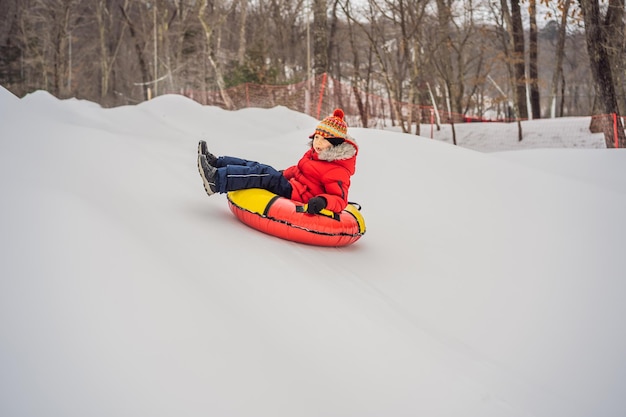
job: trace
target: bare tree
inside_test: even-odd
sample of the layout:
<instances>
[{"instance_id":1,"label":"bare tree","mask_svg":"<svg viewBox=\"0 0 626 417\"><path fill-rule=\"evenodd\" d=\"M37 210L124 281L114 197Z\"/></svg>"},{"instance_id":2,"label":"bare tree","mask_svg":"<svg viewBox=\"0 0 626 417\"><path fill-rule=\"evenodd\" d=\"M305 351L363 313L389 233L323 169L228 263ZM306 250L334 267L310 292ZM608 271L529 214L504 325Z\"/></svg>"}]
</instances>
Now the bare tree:
<instances>
[{"instance_id":1,"label":"bare tree","mask_svg":"<svg viewBox=\"0 0 626 417\"><path fill-rule=\"evenodd\" d=\"M565 52L565 44L567 23L567 19L571 3L571 0L564 0L561 7L561 19L558 31L558 38L556 52L555 66L551 83L550 98L551 102L550 107L550 114L552 118L556 117L556 102L559 80L563 79L563 59Z\"/></svg>"},{"instance_id":2,"label":"bare tree","mask_svg":"<svg viewBox=\"0 0 626 417\"><path fill-rule=\"evenodd\" d=\"M219 27L224 21L226 14L222 12L215 13L216 9L213 9L211 15L214 19L209 19L210 16L207 12L208 0L200 0L197 15L203 29L205 37L205 48L204 57L210 64L215 74L216 82L220 92L223 101L226 108L231 109L233 108L233 103L226 91L222 71L215 58L216 51L214 50L213 43L214 26Z\"/></svg>"},{"instance_id":3,"label":"bare tree","mask_svg":"<svg viewBox=\"0 0 626 417\"><path fill-rule=\"evenodd\" d=\"M352 73L350 77L352 90L359 113L362 125L367 127L369 124L370 98L369 91L371 82L371 78L374 68L372 63L373 59L373 46L369 42L365 45L361 45L359 33L361 31L355 28L356 19L353 11L351 2L348 0L343 3L339 3L347 19L348 38L352 59ZM364 51L368 51L364 58Z\"/></svg>"},{"instance_id":4,"label":"bare tree","mask_svg":"<svg viewBox=\"0 0 626 417\"><path fill-rule=\"evenodd\" d=\"M0 20L0 80L4 80L5 85L12 88L20 84L20 59L21 51L19 45L19 4L18 0L6 0L0 2L0 16L5 16L5 18Z\"/></svg>"},{"instance_id":5,"label":"bare tree","mask_svg":"<svg viewBox=\"0 0 626 417\"><path fill-rule=\"evenodd\" d=\"M612 36L623 36L623 33L613 34L611 25L617 20L624 20L624 4L622 0L610 0L606 14L602 14L598 0L579 0L583 15L590 64L600 106L605 115L614 115L615 126L608 122L604 122L605 140L607 148L618 146L626 148L626 139L618 105L615 84L614 69L611 64L611 53L608 49L613 43Z\"/></svg>"},{"instance_id":6,"label":"bare tree","mask_svg":"<svg viewBox=\"0 0 626 417\"><path fill-rule=\"evenodd\" d=\"M409 127L414 121L415 125L415 135L421 135L421 129L422 116L420 107L422 94L421 95L419 89L423 84L423 78L422 73L424 66L424 61L421 56L421 52L423 48L423 33L422 28L427 6L427 2L418 2L417 4L408 6L405 10L408 14L408 18L410 31L405 32L406 38L407 57L410 63L409 74L409 86L408 101L412 105L408 121Z\"/></svg>"},{"instance_id":7,"label":"bare tree","mask_svg":"<svg viewBox=\"0 0 626 417\"><path fill-rule=\"evenodd\" d=\"M452 61L453 43L451 36L453 22L452 11L452 0L436 0L438 21L437 42L435 43L438 53L434 56L439 58L434 60L438 70L442 77L445 87L446 102L448 103L448 111L450 114L450 121L452 112L460 113L460 107L456 106L452 104L453 97L458 97L460 93L457 91L462 88L457 82L458 78L453 73L454 70ZM454 142L456 145L456 139L454 134Z\"/></svg>"},{"instance_id":8,"label":"bare tree","mask_svg":"<svg viewBox=\"0 0 626 417\"><path fill-rule=\"evenodd\" d=\"M403 109L402 103L412 100L417 97L414 90L416 86L412 71L417 71L412 61L417 52L412 49L417 45L416 38L419 32L419 21L414 20L421 18L424 14L416 11L424 10L424 3L416 0L384 1L369 0L363 23L360 19L353 19L354 23L360 28L368 41L377 64L380 80L386 89L393 122L397 122L404 132L410 132L413 112L410 108ZM410 13L411 9L417 12Z\"/></svg>"},{"instance_id":9,"label":"bare tree","mask_svg":"<svg viewBox=\"0 0 626 417\"><path fill-rule=\"evenodd\" d=\"M518 117L524 119L528 119L528 113L526 97L526 86L525 65L524 54L525 48L523 24L522 24L520 0L511 0L510 32L512 41L512 51L511 58L513 62L514 72L515 97L518 113Z\"/></svg>"},{"instance_id":10,"label":"bare tree","mask_svg":"<svg viewBox=\"0 0 626 417\"><path fill-rule=\"evenodd\" d=\"M314 72L317 76L328 71L328 42L327 7L326 0L313 0L313 53L314 59L313 66Z\"/></svg>"},{"instance_id":11,"label":"bare tree","mask_svg":"<svg viewBox=\"0 0 626 417\"><path fill-rule=\"evenodd\" d=\"M121 24L116 24L117 20L114 14L115 11L110 8L109 2L102 0L98 0L96 5L95 14L97 25L99 50L100 56L100 96L101 102L106 100L110 93L110 81L115 62L118 56L123 39L124 32L127 26L126 20ZM125 0L124 5L121 9L127 9L128 0Z\"/></svg>"},{"instance_id":12,"label":"bare tree","mask_svg":"<svg viewBox=\"0 0 626 417\"><path fill-rule=\"evenodd\" d=\"M327 50L328 68L327 72L332 73L337 78L341 79L342 69L342 48L341 41L338 37L338 35L341 31L340 25L342 26L338 16L338 12L340 8L340 0L331 0L332 4L330 8L330 20L328 32L328 45Z\"/></svg>"},{"instance_id":13,"label":"bare tree","mask_svg":"<svg viewBox=\"0 0 626 417\"><path fill-rule=\"evenodd\" d=\"M398 94L396 90L396 80L399 78L392 76L392 70L389 55L393 53L392 49L396 38L396 33L387 34L388 18L385 18L384 10L376 0L369 0L365 17L364 18L368 21L364 22L359 19L353 19L353 21L367 38L373 54L378 64L382 81L387 90L392 114L392 120L399 120L401 116L399 105L397 100Z\"/></svg>"},{"instance_id":14,"label":"bare tree","mask_svg":"<svg viewBox=\"0 0 626 417\"><path fill-rule=\"evenodd\" d=\"M626 114L626 93L625 89L626 77L626 63L624 62L626 51L626 39L625 4L624 0L610 0L605 18L606 36L606 40L607 44L606 48L611 64L619 111L620 114Z\"/></svg>"},{"instance_id":15,"label":"bare tree","mask_svg":"<svg viewBox=\"0 0 626 417\"><path fill-rule=\"evenodd\" d=\"M74 18L73 13L77 0L53 0L49 1L37 0L31 4L29 9L22 8L23 27L26 44L30 46L30 50L39 62L39 67L47 89L57 96L67 96L69 68L69 37Z\"/></svg>"},{"instance_id":16,"label":"bare tree","mask_svg":"<svg viewBox=\"0 0 626 417\"><path fill-rule=\"evenodd\" d=\"M146 49L147 40L144 32L138 23L138 20L133 19L132 6L134 5L138 7L144 6L141 4L130 4L126 1L123 5L119 5L119 8L128 26L133 41L135 53L136 53L140 70L141 80L142 80L141 85L143 93L143 100L149 100L149 87L151 78L149 73Z\"/></svg>"},{"instance_id":17,"label":"bare tree","mask_svg":"<svg viewBox=\"0 0 626 417\"><path fill-rule=\"evenodd\" d=\"M539 78L538 69L538 33L536 17L536 0L529 0L529 15L530 19L529 38L529 74L530 94L531 114L533 119L541 118L540 94L538 82Z\"/></svg>"},{"instance_id":18,"label":"bare tree","mask_svg":"<svg viewBox=\"0 0 626 417\"><path fill-rule=\"evenodd\" d=\"M237 54L237 60L239 65L243 65L244 63L246 48L246 23L248 8L248 0L239 0L240 21L239 26L239 44Z\"/></svg>"}]
</instances>

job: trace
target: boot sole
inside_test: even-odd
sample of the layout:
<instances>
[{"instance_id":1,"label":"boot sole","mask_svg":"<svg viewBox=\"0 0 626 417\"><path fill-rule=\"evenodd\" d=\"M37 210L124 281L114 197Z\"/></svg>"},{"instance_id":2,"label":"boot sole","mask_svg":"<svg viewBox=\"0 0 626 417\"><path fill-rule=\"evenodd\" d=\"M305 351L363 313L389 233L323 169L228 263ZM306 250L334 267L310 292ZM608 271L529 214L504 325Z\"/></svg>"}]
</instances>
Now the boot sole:
<instances>
[{"instance_id":1,"label":"boot sole","mask_svg":"<svg viewBox=\"0 0 626 417\"><path fill-rule=\"evenodd\" d=\"M203 181L203 185L207 195L211 196L212 195L216 193L211 188L211 184L216 185L213 183L209 182L205 175L204 170L202 167L201 160L201 155L198 155L197 164L198 170L201 177Z\"/></svg>"},{"instance_id":2,"label":"boot sole","mask_svg":"<svg viewBox=\"0 0 626 417\"><path fill-rule=\"evenodd\" d=\"M198 146L198 155L204 155L206 156L202 148L202 144L206 144L206 142L204 141L199 141ZM207 149L208 151L208 148Z\"/></svg>"}]
</instances>

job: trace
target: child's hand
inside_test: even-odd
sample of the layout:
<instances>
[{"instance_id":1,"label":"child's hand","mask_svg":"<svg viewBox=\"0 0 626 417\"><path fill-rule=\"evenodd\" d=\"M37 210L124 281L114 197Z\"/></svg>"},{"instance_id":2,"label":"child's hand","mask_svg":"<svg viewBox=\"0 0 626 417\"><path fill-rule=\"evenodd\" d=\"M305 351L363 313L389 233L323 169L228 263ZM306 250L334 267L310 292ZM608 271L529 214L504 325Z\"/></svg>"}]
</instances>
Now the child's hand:
<instances>
[{"instance_id":1,"label":"child's hand","mask_svg":"<svg viewBox=\"0 0 626 417\"><path fill-rule=\"evenodd\" d=\"M307 206L307 212L311 214L318 214L321 210L325 208L327 204L326 198L319 196L310 199Z\"/></svg>"}]
</instances>

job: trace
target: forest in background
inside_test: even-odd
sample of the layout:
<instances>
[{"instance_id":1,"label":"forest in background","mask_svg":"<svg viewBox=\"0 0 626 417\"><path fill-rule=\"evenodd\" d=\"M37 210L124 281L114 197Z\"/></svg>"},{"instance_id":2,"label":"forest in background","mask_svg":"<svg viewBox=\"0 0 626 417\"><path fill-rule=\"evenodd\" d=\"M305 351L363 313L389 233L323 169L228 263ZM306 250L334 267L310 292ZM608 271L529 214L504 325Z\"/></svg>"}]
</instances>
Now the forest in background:
<instances>
[{"instance_id":1,"label":"forest in background","mask_svg":"<svg viewBox=\"0 0 626 417\"><path fill-rule=\"evenodd\" d=\"M392 112L401 120L402 112L394 103L435 106L449 112L475 118L507 116L516 119L617 113L626 108L624 89L625 63L624 0L541 1L529 0L91 0L0 0L0 84L18 96L43 88L59 98L75 97L96 102L106 107L137 103L161 94L188 91L214 91L219 93L221 107L234 108L227 89L245 83L284 85L306 81L325 73L351 87L358 98L373 94L388 98Z\"/></svg>"}]
</instances>

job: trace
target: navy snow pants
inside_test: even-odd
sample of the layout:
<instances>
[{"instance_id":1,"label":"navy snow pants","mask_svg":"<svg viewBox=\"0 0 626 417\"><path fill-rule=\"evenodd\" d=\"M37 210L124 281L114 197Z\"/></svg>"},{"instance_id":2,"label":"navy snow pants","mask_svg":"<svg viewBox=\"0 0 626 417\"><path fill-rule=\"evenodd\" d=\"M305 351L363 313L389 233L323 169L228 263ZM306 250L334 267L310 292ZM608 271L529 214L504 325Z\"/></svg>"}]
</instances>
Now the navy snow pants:
<instances>
[{"instance_id":1,"label":"navy snow pants","mask_svg":"<svg viewBox=\"0 0 626 417\"><path fill-rule=\"evenodd\" d=\"M292 191L292 187L288 180L278 171L272 167L255 161L251 161L239 158L227 156L222 156L217 159L215 166L217 168L216 185L218 192L223 193L242 189L255 188L260 188L265 189L285 198L291 198Z\"/></svg>"}]
</instances>

